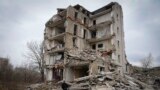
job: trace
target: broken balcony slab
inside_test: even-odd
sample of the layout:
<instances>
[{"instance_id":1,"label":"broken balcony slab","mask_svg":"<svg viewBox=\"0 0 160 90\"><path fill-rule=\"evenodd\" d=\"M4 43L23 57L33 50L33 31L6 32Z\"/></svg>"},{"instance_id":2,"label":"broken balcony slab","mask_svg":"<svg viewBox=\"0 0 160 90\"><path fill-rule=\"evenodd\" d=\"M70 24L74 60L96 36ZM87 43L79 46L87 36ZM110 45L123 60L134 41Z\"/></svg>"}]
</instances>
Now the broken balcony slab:
<instances>
[{"instance_id":1,"label":"broken balcony slab","mask_svg":"<svg viewBox=\"0 0 160 90\"><path fill-rule=\"evenodd\" d=\"M65 32L58 34L57 35L48 37L48 38L51 42L53 40L64 41Z\"/></svg>"},{"instance_id":2,"label":"broken balcony slab","mask_svg":"<svg viewBox=\"0 0 160 90\"><path fill-rule=\"evenodd\" d=\"M50 54L61 52L64 52L65 50L65 48L63 47L61 48L51 49L51 50L47 52Z\"/></svg>"},{"instance_id":3,"label":"broken balcony slab","mask_svg":"<svg viewBox=\"0 0 160 90\"><path fill-rule=\"evenodd\" d=\"M83 61L75 60L71 60L67 63L69 64L65 64L70 67L77 66L77 67L82 66L89 65L89 62L87 61Z\"/></svg>"},{"instance_id":4,"label":"broken balcony slab","mask_svg":"<svg viewBox=\"0 0 160 90\"><path fill-rule=\"evenodd\" d=\"M46 27L54 27L59 25L65 22L66 18L65 20L65 17L63 17L57 14L58 15L54 15L46 24Z\"/></svg>"},{"instance_id":5,"label":"broken balcony slab","mask_svg":"<svg viewBox=\"0 0 160 90\"><path fill-rule=\"evenodd\" d=\"M115 37L115 33L111 34L113 35L106 35L100 38L94 38L88 39L86 40L90 43L93 43L103 41L113 38L114 35Z\"/></svg>"},{"instance_id":6,"label":"broken balcony slab","mask_svg":"<svg viewBox=\"0 0 160 90\"><path fill-rule=\"evenodd\" d=\"M98 24L94 25L88 28L91 30L95 30L102 27L109 25L113 22L111 18L110 19L110 20L102 22Z\"/></svg>"}]
</instances>

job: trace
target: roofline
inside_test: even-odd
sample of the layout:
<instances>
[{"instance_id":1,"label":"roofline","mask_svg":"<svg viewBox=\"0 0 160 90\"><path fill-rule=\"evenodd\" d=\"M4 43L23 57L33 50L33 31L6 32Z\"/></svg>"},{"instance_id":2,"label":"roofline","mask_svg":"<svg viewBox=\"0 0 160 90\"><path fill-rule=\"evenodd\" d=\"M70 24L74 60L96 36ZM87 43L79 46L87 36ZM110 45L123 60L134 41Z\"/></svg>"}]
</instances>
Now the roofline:
<instances>
[{"instance_id":1,"label":"roofline","mask_svg":"<svg viewBox=\"0 0 160 90\"><path fill-rule=\"evenodd\" d=\"M118 4L117 2L112 2L96 10L92 11L92 12L88 10L82 6L78 4L74 5L73 7L74 7L78 6L83 8L89 12L89 13L93 15L98 13L104 10L106 10L112 8L113 5Z\"/></svg>"},{"instance_id":2,"label":"roofline","mask_svg":"<svg viewBox=\"0 0 160 90\"><path fill-rule=\"evenodd\" d=\"M112 8L113 5L118 4L117 2L112 2L96 10L91 12L91 14L95 14L100 12L104 10L102 9L108 9Z\"/></svg>"}]
</instances>

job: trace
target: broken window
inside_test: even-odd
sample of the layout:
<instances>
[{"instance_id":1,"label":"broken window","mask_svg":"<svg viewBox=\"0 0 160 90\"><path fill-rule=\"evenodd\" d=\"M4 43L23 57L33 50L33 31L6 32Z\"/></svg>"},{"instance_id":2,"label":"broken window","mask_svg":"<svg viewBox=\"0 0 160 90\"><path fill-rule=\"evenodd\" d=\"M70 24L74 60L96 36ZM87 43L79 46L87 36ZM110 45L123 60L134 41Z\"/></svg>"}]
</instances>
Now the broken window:
<instances>
[{"instance_id":1,"label":"broken window","mask_svg":"<svg viewBox=\"0 0 160 90\"><path fill-rule=\"evenodd\" d=\"M78 12L75 12L74 17L76 20L78 16Z\"/></svg>"},{"instance_id":2,"label":"broken window","mask_svg":"<svg viewBox=\"0 0 160 90\"><path fill-rule=\"evenodd\" d=\"M119 34L119 27L117 27L117 34Z\"/></svg>"},{"instance_id":3,"label":"broken window","mask_svg":"<svg viewBox=\"0 0 160 90\"><path fill-rule=\"evenodd\" d=\"M98 48L103 48L103 44L98 44Z\"/></svg>"},{"instance_id":4,"label":"broken window","mask_svg":"<svg viewBox=\"0 0 160 90\"><path fill-rule=\"evenodd\" d=\"M72 38L73 42L73 46L76 47L76 38Z\"/></svg>"},{"instance_id":5,"label":"broken window","mask_svg":"<svg viewBox=\"0 0 160 90\"><path fill-rule=\"evenodd\" d=\"M85 40L86 36L86 30L84 29L83 37Z\"/></svg>"},{"instance_id":6,"label":"broken window","mask_svg":"<svg viewBox=\"0 0 160 90\"><path fill-rule=\"evenodd\" d=\"M76 35L77 35L77 25L74 25L74 30L73 34Z\"/></svg>"},{"instance_id":7,"label":"broken window","mask_svg":"<svg viewBox=\"0 0 160 90\"><path fill-rule=\"evenodd\" d=\"M118 39L117 44L119 49L120 44L119 46L120 41Z\"/></svg>"},{"instance_id":8,"label":"broken window","mask_svg":"<svg viewBox=\"0 0 160 90\"><path fill-rule=\"evenodd\" d=\"M105 71L105 68L101 66L98 66L98 73L101 73Z\"/></svg>"},{"instance_id":9,"label":"broken window","mask_svg":"<svg viewBox=\"0 0 160 90\"><path fill-rule=\"evenodd\" d=\"M55 81L59 81L63 79L63 69L59 69L55 68L57 69L53 68L53 80Z\"/></svg>"},{"instance_id":10,"label":"broken window","mask_svg":"<svg viewBox=\"0 0 160 90\"><path fill-rule=\"evenodd\" d=\"M82 8L82 12L84 15L86 10L84 8L83 10Z\"/></svg>"},{"instance_id":11,"label":"broken window","mask_svg":"<svg viewBox=\"0 0 160 90\"><path fill-rule=\"evenodd\" d=\"M81 6L77 5L73 7L78 10L81 8L79 7Z\"/></svg>"},{"instance_id":12,"label":"broken window","mask_svg":"<svg viewBox=\"0 0 160 90\"><path fill-rule=\"evenodd\" d=\"M64 59L64 52L59 52L58 55L62 56L58 59L60 60Z\"/></svg>"},{"instance_id":13,"label":"broken window","mask_svg":"<svg viewBox=\"0 0 160 90\"><path fill-rule=\"evenodd\" d=\"M118 55L118 60L120 63L120 55Z\"/></svg>"},{"instance_id":14,"label":"broken window","mask_svg":"<svg viewBox=\"0 0 160 90\"><path fill-rule=\"evenodd\" d=\"M97 38L96 37L97 32L96 31L92 31L91 33L91 37L93 38Z\"/></svg>"},{"instance_id":15,"label":"broken window","mask_svg":"<svg viewBox=\"0 0 160 90\"><path fill-rule=\"evenodd\" d=\"M87 16L89 17L89 12L87 12Z\"/></svg>"},{"instance_id":16,"label":"broken window","mask_svg":"<svg viewBox=\"0 0 160 90\"><path fill-rule=\"evenodd\" d=\"M93 25L96 25L96 20L93 20Z\"/></svg>"},{"instance_id":17,"label":"broken window","mask_svg":"<svg viewBox=\"0 0 160 90\"><path fill-rule=\"evenodd\" d=\"M74 75L75 78L79 78L82 77L90 75L89 74L89 66L87 65L83 65L85 66L81 66L73 67Z\"/></svg>"},{"instance_id":18,"label":"broken window","mask_svg":"<svg viewBox=\"0 0 160 90\"><path fill-rule=\"evenodd\" d=\"M92 47L93 50L96 50L96 44L93 44Z\"/></svg>"},{"instance_id":19,"label":"broken window","mask_svg":"<svg viewBox=\"0 0 160 90\"><path fill-rule=\"evenodd\" d=\"M128 72L128 65L126 63L126 72Z\"/></svg>"},{"instance_id":20,"label":"broken window","mask_svg":"<svg viewBox=\"0 0 160 90\"><path fill-rule=\"evenodd\" d=\"M83 23L86 24L86 17L84 17Z\"/></svg>"}]
</instances>

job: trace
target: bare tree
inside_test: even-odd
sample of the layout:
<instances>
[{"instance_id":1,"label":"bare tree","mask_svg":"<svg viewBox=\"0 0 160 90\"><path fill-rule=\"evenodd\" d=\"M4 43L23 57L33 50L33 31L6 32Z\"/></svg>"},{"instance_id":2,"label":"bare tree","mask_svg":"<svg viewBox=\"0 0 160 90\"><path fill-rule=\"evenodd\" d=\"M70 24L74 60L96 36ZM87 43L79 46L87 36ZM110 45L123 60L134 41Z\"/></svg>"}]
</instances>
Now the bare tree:
<instances>
[{"instance_id":1,"label":"bare tree","mask_svg":"<svg viewBox=\"0 0 160 90\"><path fill-rule=\"evenodd\" d=\"M152 67L153 63L153 59L154 60L152 55L151 52L148 56L141 60L141 64L145 71L146 69L147 71L147 69Z\"/></svg>"},{"instance_id":2,"label":"bare tree","mask_svg":"<svg viewBox=\"0 0 160 90\"><path fill-rule=\"evenodd\" d=\"M36 66L37 66L39 71L40 71L41 75L41 80L44 81L44 57L43 53L44 49L43 46L43 42L41 43L37 43L36 41L32 41L27 43L28 53L25 54L25 57L28 59L32 60Z\"/></svg>"}]
</instances>

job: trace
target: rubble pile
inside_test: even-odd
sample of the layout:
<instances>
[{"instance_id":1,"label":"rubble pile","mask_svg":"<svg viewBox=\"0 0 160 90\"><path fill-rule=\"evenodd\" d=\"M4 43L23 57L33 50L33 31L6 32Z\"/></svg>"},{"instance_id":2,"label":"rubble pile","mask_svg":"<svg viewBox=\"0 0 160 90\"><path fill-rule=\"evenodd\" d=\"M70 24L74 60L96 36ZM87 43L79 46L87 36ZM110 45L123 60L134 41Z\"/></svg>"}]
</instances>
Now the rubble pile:
<instances>
[{"instance_id":1,"label":"rubble pile","mask_svg":"<svg viewBox=\"0 0 160 90\"><path fill-rule=\"evenodd\" d=\"M125 74L121 75L117 68L121 66L113 62L109 62L106 67L110 68L107 70L109 71L103 71L97 74L90 74L87 76L82 77L74 79L74 80L70 82L65 82L68 83L70 85L69 90L154 90L152 87L138 80L133 78L128 75ZM67 50L67 52L65 52L66 58L67 56L68 62L64 64L67 65L71 63L71 61L76 61L72 64L77 65L83 62L83 65L85 60L87 63L88 63L101 60L105 61L105 58L101 57L101 53L97 52L93 50L86 49L82 51L72 50ZM61 87L61 83L64 81L60 81L57 83L47 84L41 85L34 89L32 90L62 90ZM77 63L77 59L78 61L79 59L79 63ZM91 67L90 68L91 70ZM42 89L39 89L40 88Z\"/></svg>"},{"instance_id":2,"label":"rubble pile","mask_svg":"<svg viewBox=\"0 0 160 90\"><path fill-rule=\"evenodd\" d=\"M67 82L71 85L69 89L70 90L154 90L153 88L144 83L140 82L140 81L133 78L127 75L123 76L120 76L118 73L114 72L107 72L102 75L88 76L76 79L72 82ZM56 84L58 85L52 84L42 84L36 87L34 85L34 89L33 88L32 86L32 89L28 89L28 90L62 90L61 87L61 82L63 81L60 81L60 82Z\"/></svg>"},{"instance_id":3,"label":"rubble pile","mask_svg":"<svg viewBox=\"0 0 160 90\"><path fill-rule=\"evenodd\" d=\"M117 70L120 65L117 64L117 63L110 61L110 63L108 65L109 71L107 72L102 72L101 74L95 75L91 75L76 79L71 83L70 81L71 86L69 90L148 90L152 90L152 88L144 83L131 77L127 75L123 75L123 77ZM76 51L75 53L75 50L68 50L69 52L67 53L68 57L70 60L72 59L76 60L75 59L87 61L95 61L100 59L103 60L105 59L102 56L101 58L102 53L94 51L95 50L86 49L82 51Z\"/></svg>"},{"instance_id":4,"label":"rubble pile","mask_svg":"<svg viewBox=\"0 0 160 90\"><path fill-rule=\"evenodd\" d=\"M71 86L69 90L155 90L150 86L149 86L146 84L127 75L122 76L118 73L115 71L113 72L104 72L103 74L99 75L93 75L80 78L73 80L75 81L71 83Z\"/></svg>"},{"instance_id":5,"label":"rubble pile","mask_svg":"<svg viewBox=\"0 0 160 90\"><path fill-rule=\"evenodd\" d=\"M82 51L74 50L76 49L72 49L70 50L66 50L65 54L68 56L68 59L80 60L89 61L87 60L92 61L93 61L97 59L97 57L101 57L97 55L95 50L85 49Z\"/></svg>"},{"instance_id":6,"label":"rubble pile","mask_svg":"<svg viewBox=\"0 0 160 90\"><path fill-rule=\"evenodd\" d=\"M155 90L159 90L160 88L160 76L159 71L160 73L160 67L155 67L145 70L143 68L134 66L133 68L134 68L133 74L131 76L138 80L139 80L148 84L148 85L152 85Z\"/></svg>"}]
</instances>

